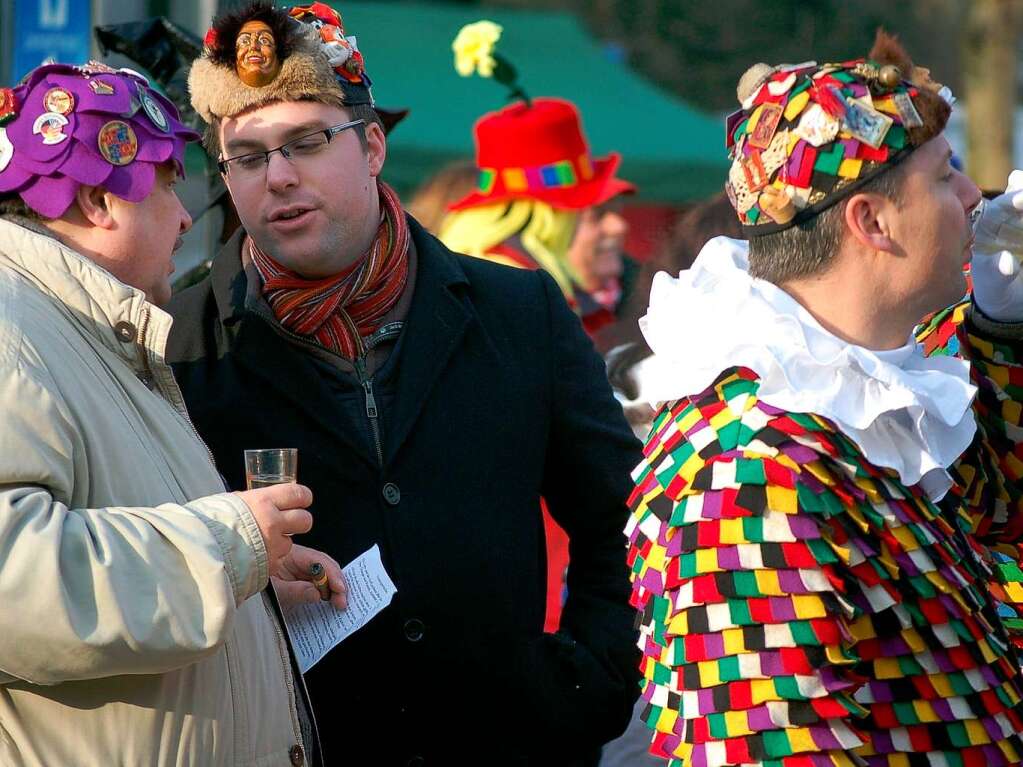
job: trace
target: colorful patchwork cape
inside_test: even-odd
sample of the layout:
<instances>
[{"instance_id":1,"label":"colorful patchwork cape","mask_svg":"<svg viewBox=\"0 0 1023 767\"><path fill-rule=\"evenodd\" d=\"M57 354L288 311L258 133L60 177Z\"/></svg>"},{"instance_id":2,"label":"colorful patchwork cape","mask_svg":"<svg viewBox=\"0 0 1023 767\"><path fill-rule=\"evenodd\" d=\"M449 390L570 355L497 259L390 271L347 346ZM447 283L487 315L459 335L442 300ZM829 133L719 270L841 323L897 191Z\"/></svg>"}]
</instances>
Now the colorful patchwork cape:
<instances>
[{"instance_id":1,"label":"colorful patchwork cape","mask_svg":"<svg viewBox=\"0 0 1023 767\"><path fill-rule=\"evenodd\" d=\"M937 506L917 486L905 487L894 472L872 465L852 441L818 415L783 412L759 400L757 375L746 369L728 369L705 392L665 405L656 419L635 479L628 529L634 605L640 610L644 719L654 731L652 753L669 758L672 767L747 764L792 767L842 765L1006 765L1023 763L1023 681L1018 654L1023 625L1012 605L1023 600L1017 541L1023 537L1019 479L1023 471L1023 369L1012 346L979 335L959 308L925 327L924 337L957 320L959 351L972 362L972 380L977 386L978 439L950 471L957 485Z\"/></svg>"}]
</instances>

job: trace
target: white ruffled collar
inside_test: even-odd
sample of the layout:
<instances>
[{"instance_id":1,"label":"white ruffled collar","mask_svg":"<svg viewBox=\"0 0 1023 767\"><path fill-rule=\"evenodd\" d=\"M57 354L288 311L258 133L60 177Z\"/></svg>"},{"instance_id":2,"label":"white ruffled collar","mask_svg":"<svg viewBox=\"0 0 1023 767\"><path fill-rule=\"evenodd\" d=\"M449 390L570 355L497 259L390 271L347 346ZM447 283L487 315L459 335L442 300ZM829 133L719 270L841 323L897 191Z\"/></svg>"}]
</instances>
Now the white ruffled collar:
<instances>
[{"instance_id":1,"label":"white ruffled collar","mask_svg":"<svg viewBox=\"0 0 1023 767\"><path fill-rule=\"evenodd\" d=\"M969 383L969 363L952 357L925 357L912 338L900 349L878 352L849 344L824 329L793 297L771 283L748 276L747 243L719 236L706 244L694 264L675 279L661 272L653 282L648 313L639 324L655 356L642 373L642 389L654 406L705 390L726 369L740 366L752 369L760 378L758 397L768 404L791 412L811 412L833 421L875 465L895 470L906 486L919 483L932 499L939 500L952 484L946 469L968 448L977 426L970 406L977 389Z\"/></svg>"}]
</instances>

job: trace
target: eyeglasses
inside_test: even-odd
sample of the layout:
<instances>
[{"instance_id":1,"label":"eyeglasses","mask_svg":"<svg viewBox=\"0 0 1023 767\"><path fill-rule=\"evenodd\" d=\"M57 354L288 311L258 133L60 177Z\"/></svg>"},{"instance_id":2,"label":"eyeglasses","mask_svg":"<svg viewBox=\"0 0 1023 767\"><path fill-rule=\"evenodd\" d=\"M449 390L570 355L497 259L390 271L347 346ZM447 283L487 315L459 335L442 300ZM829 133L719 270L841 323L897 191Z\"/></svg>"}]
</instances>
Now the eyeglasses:
<instances>
[{"instance_id":1,"label":"eyeglasses","mask_svg":"<svg viewBox=\"0 0 1023 767\"><path fill-rule=\"evenodd\" d=\"M308 134L289 141L272 150L254 152L219 160L217 164L220 173L239 181L249 181L263 178L271 155L279 151L282 156L293 164L300 164L305 160L315 158L331 143L333 137L347 129L364 124L364 119L357 119Z\"/></svg>"},{"instance_id":2,"label":"eyeglasses","mask_svg":"<svg viewBox=\"0 0 1023 767\"><path fill-rule=\"evenodd\" d=\"M248 48L254 40L261 47L275 47L275 42L274 38L270 33L264 32L254 35L248 32L245 32L238 35L236 39L236 49Z\"/></svg>"}]
</instances>

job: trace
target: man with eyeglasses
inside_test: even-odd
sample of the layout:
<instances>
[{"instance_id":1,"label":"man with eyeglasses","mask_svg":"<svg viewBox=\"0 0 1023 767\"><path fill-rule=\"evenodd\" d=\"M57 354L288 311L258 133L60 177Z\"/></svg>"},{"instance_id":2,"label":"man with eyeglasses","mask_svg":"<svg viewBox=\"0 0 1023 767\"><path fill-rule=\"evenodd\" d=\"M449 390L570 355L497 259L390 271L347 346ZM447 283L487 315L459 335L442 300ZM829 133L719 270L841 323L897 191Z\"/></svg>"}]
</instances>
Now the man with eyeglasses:
<instances>
[{"instance_id":1,"label":"man with eyeglasses","mask_svg":"<svg viewBox=\"0 0 1023 767\"><path fill-rule=\"evenodd\" d=\"M600 745L624 730L636 695L635 650L622 534L629 470L639 459L638 447L606 382L603 366L554 282L545 273L516 270L452 254L403 212L396 193L380 180L387 144L374 108L361 54L334 12L320 4L284 11L262 4L217 19L189 78L193 105L209 124L206 136L242 221L242 230L215 259L210 277L171 302L175 321L169 352L194 421L232 486L242 484L241 450L261 446L298 447L301 479L316 495L311 543L345 563L376 545L397 592L389 606L306 673L327 762L381 765L486 763L516 765L593 763ZM540 495L573 540L568 596L559 634L543 634L546 572ZM280 62L278 77L260 89L239 86L234 41L246 22L257 17L272 30Z\"/></svg>"}]
</instances>

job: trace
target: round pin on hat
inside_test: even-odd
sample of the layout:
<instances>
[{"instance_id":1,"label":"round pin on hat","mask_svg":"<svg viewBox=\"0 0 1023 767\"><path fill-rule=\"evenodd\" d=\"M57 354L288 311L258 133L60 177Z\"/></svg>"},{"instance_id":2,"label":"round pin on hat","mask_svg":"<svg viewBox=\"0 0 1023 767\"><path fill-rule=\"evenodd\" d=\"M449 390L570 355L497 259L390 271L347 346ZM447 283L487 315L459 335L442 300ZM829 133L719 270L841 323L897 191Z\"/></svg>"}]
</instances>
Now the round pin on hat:
<instances>
[{"instance_id":1,"label":"round pin on hat","mask_svg":"<svg viewBox=\"0 0 1023 767\"><path fill-rule=\"evenodd\" d=\"M13 145L7 136L5 128L0 127L0 172L4 172L14 155L14 149Z\"/></svg>"},{"instance_id":2,"label":"round pin on hat","mask_svg":"<svg viewBox=\"0 0 1023 767\"><path fill-rule=\"evenodd\" d=\"M143 86L139 83L138 90L138 94L143 110L150 121L155 127L164 132L168 132L170 128L169 122L166 115L156 101L151 97Z\"/></svg>"},{"instance_id":3,"label":"round pin on hat","mask_svg":"<svg viewBox=\"0 0 1023 767\"><path fill-rule=\"evenodd\" d=\"M135 159L138 149L138 141L132 126L121 120L112 120L103 125L97 136L97 145L102 156L111 164L117 166L127 165Z\"/></svg>"},{"instance_id":4,"label":"round pin on hat","mask_svg":"<svg viewBox=\"0 0 1023 767\"><path fill-rule=\"evenodd\" d=\"M49 112L64 115L70 114L73 110L75 105L75 100L73 95L68 91L60 87L55 87L47 90L43 98L44 108Z\"/></svg>"},{"instance_id":5,"label":"round pin on hat","mask_svg":"<svg viewBox=\"0 0 1023 767\"><path fill-rule=\"evenodd\" d=\"M68 135L63 132L63 128L68 125L68 120L64 115L54 112L47 112L38 116L33 123L33 134L42 136L44 145L52 145L61 143L67 139Z\"/></svg>"}]
</instances>

